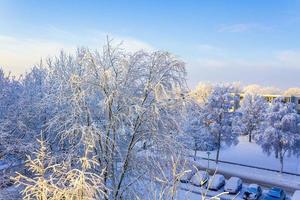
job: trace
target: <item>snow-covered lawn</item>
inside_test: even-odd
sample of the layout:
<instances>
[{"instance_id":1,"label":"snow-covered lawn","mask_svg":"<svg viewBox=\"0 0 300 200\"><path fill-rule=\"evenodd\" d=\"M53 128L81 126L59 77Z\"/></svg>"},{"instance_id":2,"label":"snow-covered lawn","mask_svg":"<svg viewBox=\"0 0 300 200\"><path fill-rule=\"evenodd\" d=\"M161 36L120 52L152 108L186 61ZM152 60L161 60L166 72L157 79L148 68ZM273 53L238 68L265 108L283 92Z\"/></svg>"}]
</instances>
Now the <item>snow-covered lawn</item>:
<instances>
[{"instance_id":1,"label":"snow-covered lawn","mask_svg":"<svg viewBox=\"0 0 300 200\"><path fill-rule=\"evenodd\" d=\"M230 147L223 148L220 153L220 160L229 161L238 163L243 164L255 166L278 170L280 169L280 165L279 160L275 158L273 154L269 156L263 153L261 147L256 144L255 142L249 143L247 136L240 136L238 145ZM284 171L294 173L300 173L300 158L293 156L284 158ZM207 152L198 152L198 156L207 158ZM213 160L215 157L216 151L212 151L210 156Z\"/></svg>"}]
</instances>

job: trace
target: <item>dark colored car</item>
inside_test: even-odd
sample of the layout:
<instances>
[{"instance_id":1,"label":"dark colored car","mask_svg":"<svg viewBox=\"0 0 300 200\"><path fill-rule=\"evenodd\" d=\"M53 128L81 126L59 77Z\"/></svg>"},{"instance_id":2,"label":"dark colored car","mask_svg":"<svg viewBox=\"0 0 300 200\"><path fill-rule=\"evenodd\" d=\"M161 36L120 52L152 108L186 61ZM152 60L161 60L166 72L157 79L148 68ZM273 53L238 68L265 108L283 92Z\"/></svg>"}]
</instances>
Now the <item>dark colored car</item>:
<instances>
[{"instance_id":1,"label":"dark colored car","mask_svg":"<svg viewBox=\"0 0 300 200\"><path fill-rule=\"evenodd\" d=\"M243 195L243 199L250 200L258 200L262 195L262 189L259 185L255 184L250 184L245 191Z\"/></svg>"},{"instance_id":2,"label":"dark colored car","mask_svg":"<svg viewBox=\"0 0 300 200\"><path fill-rule=\"evenodd\" d=\"M274 187L272 188L271 188L263 199L264 200L285 200L286 198L286 194L284 190L280 188Z\"/></svg>"}]
</instances>

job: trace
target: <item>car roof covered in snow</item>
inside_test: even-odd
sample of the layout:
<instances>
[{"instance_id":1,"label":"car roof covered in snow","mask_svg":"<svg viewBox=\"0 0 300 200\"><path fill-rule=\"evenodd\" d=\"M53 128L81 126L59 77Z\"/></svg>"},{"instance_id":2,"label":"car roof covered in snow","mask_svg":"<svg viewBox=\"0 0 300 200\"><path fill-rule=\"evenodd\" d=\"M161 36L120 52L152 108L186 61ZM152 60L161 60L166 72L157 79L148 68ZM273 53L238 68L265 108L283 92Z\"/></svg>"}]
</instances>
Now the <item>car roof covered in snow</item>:
<instances>
[{"instance_id":1,"label":"car roof covered in snow","mask_svg":"<svg viewBox=\"0 0 300 200\"><path fill-rule=\"evenodd\" d=\"M197 172L196 173L196 174L201 175L205 175L205 176L209 174L205 171L199 171Z\"/></svg>"},{"instance_id":2,"label":"car roof covered in snow","mask_svg":"<svg viewBox=\"0 0 300 200\"><path fill-rule=\"evenodd\" d=\"M216 174L211 178L212 180L210 184L212 187L215 187L220 184L221 181L225 180L224 176L220 174Z\"/></svg>"},{"instance_id":3,"label":"car roof covered in snow","mask_svg":"<svg viewBox=\"0 0 300 200\"><path fill-rule=\"evenodd\" d=\"M227 181L230 182L235 182L242 179L239 178L237 177L232 177Z\"/></svg>"},{"instance_id":4,"label":"car roof covered in snow","mask_svg":"<svg viewBox=\"0 0 300 200\"><path fill-rule=\"evenodd\" d=\"M258 184L251 184L247 187L249 188L253 188L257 189L259 186Z\"/></svg>"},{"instance_id":5,"label":"car roof covered in snow","mask_svg":"<svg viewBox=\"0 0 300 200\"><path fill-rule=\"evenodd\" d=\"M212 177L213 181L218 181L224 179L225 179L223 175L219 174L215 174L213 178Z\"/></svg>"},{"instance_id":6,"label":"car roof covered in snow","mask_svg":"<svg viewBox=\"0 0 300 200\"><path fill-rule=\"evenodd\" d=\"M240 178L236 177L231 177L226 183L225 187L228 188L234 188L238 186L238 181L241 180Z\"/></svg>"},{"instance_id":7,"label":"car roof covered in snow","mask_svg":"<svg viewBox=\"0 0 300 200\"><path fill-rule=\"evenodd\" d=\"M197 171L191 179L191 182L195 184L202 184L203 181L207 181L209 178L209 174L205 171L198 171L198 173Z\"/></svg>"},{"instance_id":8,"label":"car roof covered in snow","mask_svg":"<svg viewBox=\"0 0 300 200\"><path fill-rule=\"evenodd\" d=\"M300 198L300 190L296 190L293 195L292 198L292 200L299 200Z\"/></svg>"}]
</instances>

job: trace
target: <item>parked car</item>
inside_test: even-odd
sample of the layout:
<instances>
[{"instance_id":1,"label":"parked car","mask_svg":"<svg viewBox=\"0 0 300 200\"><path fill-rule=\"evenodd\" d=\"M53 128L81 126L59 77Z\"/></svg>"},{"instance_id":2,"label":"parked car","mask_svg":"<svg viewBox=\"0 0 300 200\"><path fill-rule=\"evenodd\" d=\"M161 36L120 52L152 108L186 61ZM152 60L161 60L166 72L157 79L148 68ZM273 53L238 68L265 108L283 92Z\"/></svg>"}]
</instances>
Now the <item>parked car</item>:
<instances>
[{"instance_id":1,"label":"parked car","mask_svg":"<svg viewBox=\"0 0 300 200\"><path fill-rule=\"evenodd\" d=\"M291 200L300 200L300 190L296 190L293 195Z\"/></svg>"},{"instance_id":2,"label":"parked car","mask_svg":"<svg viewBox=\"0 0 300 200\"><path fill-rule=\"evenodd\" d=\"M189 183L191 179L195 173L195 170L189 170L185 173L184 174L181 178L180 181L183 183Z\"/></svg>"},{"instance_id":3,"label":"parked car","mask_svg":"<svg viewBox=\"0 0 300 200\"><path fill-rule=\"evenodd\" d=\"M280 188L274 187L270 189L263 199L264 200L285 200L286 198L286 194L284 190Z\"/></svg>"},{"instance_id":4,"label":"parked car","mask_svg":"<svg viewBox=\"0 0 300 200\"><path fill-rule=\"evenodd\" d=\"M261 197L262 193L262 189L259 185L255 184L250 184L245 191L243 195L243 199L250 200L257 200Z\"/></svg>"},{"instance_id":5,"label":"parked car","mask_svg":"<svg viewBox=\"0 0 300 200\"><path fill-rule=\"evenodd\" d=\"M230 193L231 194L235 194L239 192L242 188L242 180L240 178L236 177L231 177L227 182L226 180L225 188L224 186L225 191Z\"/></svg>"},{"instance_id":6,"label":"parked car","mask_svg":"<svg viewBox=\"0 0 300 200\"><path fill-rule=\"evenodd\" d=\"M214 176L210 178L210 180L207 185L208 189L213 190L218 190L224 186L225 184L225 180L224 176L219 174L215 174Z\"/></svg>"},{"instance_id":7,"label":"parked car","mask_svg":"<svg viewBox=\"0 0 300 200\"><path fill-rule=\"evenodd\" d=\"M200 171L196 172L194 176L191 179L191 183L197 186L202 186L206 184L208 182L209 178L209 174L205 171Z\"/></svg>"}]
</instances>

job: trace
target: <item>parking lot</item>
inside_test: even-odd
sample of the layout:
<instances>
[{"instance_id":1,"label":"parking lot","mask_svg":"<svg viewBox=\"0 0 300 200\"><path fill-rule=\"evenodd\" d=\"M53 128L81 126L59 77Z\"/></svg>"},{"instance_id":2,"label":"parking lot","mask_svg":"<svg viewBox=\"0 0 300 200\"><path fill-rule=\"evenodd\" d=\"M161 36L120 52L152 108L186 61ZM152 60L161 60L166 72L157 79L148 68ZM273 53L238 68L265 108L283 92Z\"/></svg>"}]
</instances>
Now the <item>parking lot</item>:
<instances>
[{"instance_id":1,"label":"parking lot","mask_svg":"<svg viewBox=\"0 0 300 200\"><path fill-rule=\"evenodd\" d=\"M187 199L194 200L195 198L200 199L198 198L205 194L207 198L210 198L225 192L225 187L228 182L229 177L224 177L226 178L225 183L225 185L221 187L216 191L211 190L207 189L205 185L201 186L197 185L193 183L192 178L195 174L198 171L193 171L191 175L185 180L182 180L182 182L180 186L181 191L180 192L180 197L183 199ZM238 200L243 199L244 192L246 191L250 183L251 184L253 183L245 182L243 181L242 187L241 188L237 194L228 194L228 193L220 195L220 199L225 200L229 200L236 199ZM256 198L260 200L264 198L267 194L271 188L272 187L269 187L261 186L262 190L262 195L258 198ZM291 196L293 192L285 192L286 194L286 199L289 200L291 199ZM210 178L209 176L210 181L213 178L212 173L210 173ZM254 184L258 184L260 183L256 183Z\"/></svg>"}]
</instances>

